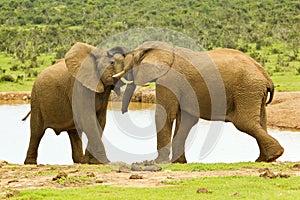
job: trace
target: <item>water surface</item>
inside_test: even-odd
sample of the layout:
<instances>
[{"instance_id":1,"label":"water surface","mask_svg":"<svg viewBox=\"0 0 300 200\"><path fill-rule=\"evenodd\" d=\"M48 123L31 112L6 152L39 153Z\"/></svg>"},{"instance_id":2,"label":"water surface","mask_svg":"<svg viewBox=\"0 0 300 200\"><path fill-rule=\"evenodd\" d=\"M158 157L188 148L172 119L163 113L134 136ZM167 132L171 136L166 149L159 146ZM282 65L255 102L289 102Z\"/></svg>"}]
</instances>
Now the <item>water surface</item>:
<instances>
[{"instance_id":1,"label":"water surface","mask_svg":"<svg viewBox=\"0 0 300 200\"><path fill-rule=\"evenodd\" d=\"M157 155L156 150L156 133L154 123L154 105L148 104L132 104L128 113L123 116L119 110L119 105L113 104L107 114L107 121L104 133L103 140L107 153L108 158L112 161L121 161L129 163L138 161L154 159ZM231 123L217 122L211 122L199 120L198 124L193 128L186 143L186 155L188 162L199 162L206 163L223 162L228 163L246 161L255 161L259 154L259 150L256 141L251 137L244 133L238 131ZM29 118L24 122L21 120L30 109L30 105L0 105L0 119L1 123L0 130L0 160L5 160L11 163L15 163L20 164L24 162L29 142L30 133L29 122ZM71 148L68 136L65 131L57 137L51 129L47 129L39 147L38 163L43 164L72 164L71 152ZM272 130L268 132L277 139L285 149L284 154L277 160L284 161L300 161L300 132L295 132ZM219 130L213 138L213 142L209 141L210 135L214 130Z\"/></svg>"}]
</instances>

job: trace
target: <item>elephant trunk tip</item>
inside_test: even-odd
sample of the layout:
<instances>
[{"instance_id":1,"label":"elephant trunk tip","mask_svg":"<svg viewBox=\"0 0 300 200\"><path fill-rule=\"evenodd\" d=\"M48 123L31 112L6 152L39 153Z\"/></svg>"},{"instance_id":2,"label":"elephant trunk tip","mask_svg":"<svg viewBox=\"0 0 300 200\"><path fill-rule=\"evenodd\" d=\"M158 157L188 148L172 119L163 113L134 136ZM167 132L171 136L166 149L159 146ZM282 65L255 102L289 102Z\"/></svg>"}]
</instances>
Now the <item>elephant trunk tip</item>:
<instances>
[{"instance_id":1,"label":"elephant trunk tip","mask_svg":"<svg viewBox=\"0 0 300 200\"><path fill-rule=\"evenodd\" d=\"M121 110L122 114L125 114L127 111L128 113L128 111L127 107L126 109L121 108L123 109Z\"/></svg>"}]
</instances>

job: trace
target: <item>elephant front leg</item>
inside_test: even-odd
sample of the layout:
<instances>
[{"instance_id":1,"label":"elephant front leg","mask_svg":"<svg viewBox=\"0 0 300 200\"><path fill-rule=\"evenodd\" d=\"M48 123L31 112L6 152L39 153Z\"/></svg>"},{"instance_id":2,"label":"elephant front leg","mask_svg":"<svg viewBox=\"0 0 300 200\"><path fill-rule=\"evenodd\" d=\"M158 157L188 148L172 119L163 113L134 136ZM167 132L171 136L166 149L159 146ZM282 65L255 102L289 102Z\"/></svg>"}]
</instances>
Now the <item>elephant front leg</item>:
<instances>
[{"instance_id":1,"label":"elephant front leg","mask_svg":"<svg viewBox=\"0 0 300 200\"><path fill-rule=\"evenodd\" d=\"M85 153L84 160L85 163L94 164L105 164L110 162L107 158L106 153L104 146L104 145L101 139L103 131L100 126L99 122L96 120L96 116L91 115L89 115L93 117L82 120L81 121L80 129L84 131L87 137L88 142L87 145Z\"/></svg>"},{"instance_id":2,"label":"elephant front leg","mask_svg":"<svg viewBox=\"0 0 300 200\"><path fill-rule=\"evenodd\" d=\"M97 95L93 92L84 87L81 83L75 81L73 90L72 103L73 116L75 124L77 130L82 130L86 134L88 141L87 147L86 151L88 151L87 155L85 155L85 158L88 158L88 162L92 164L104 164L110 162L107 158L105 150L104 145L101 139L103 131L98 120L97 115L95 108L99 105L105 105L106 110L107 101L103 98L99 100L99 95ZM109 94L110 90L105 91Z\"/></svg>"},{"instance_id":3,"label":"elephant front leg","mask_svg":"<svg viewBox=\"0 0 300 200\"><path fill-rule=\"evenodd\" d=\"M100 138L90 138L88 135L88 141L87 148L85 154L85 161L86 159L89 164L106 164L110 162L107 157L106 154L106 152L103 143Z\"/></svg>"},{"instance_id":4,"label":"elephant front leg","mask_svg":"<svg viewBox=\"0 0 300 200\"><path fill-rule=\"evenodd\" d=\"M172 126L175 116L175 114L173 118L171 115L166 115L164 108L157 104L156 109L155 116L157 135L157 146L158 156L155 160L156 163L169 163L170 161L170 157L169 159L170 153L170 148L172 132Z\"/></svg>"},{"instance_id":5,"label":"elephant front leg","mask_svg":"<svg viewBox=\"0 0 300 200\"><path fill-rule=\"evenodd\" d=\"M185 145L186 139L191 129L198 121L198 117L194 117L183 111L177 113L176 123L175 132L173 137L172 146L172 163L186 163L187 161L185 155Z\"/></svg>"}]
</instances>

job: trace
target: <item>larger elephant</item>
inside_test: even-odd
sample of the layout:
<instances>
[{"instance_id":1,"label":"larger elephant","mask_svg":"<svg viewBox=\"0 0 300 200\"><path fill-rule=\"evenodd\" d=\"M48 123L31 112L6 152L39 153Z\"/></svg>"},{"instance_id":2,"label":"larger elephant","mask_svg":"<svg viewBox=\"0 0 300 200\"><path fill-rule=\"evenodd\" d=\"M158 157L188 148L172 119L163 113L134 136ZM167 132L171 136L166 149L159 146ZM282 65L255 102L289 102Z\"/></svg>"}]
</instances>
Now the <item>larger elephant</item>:
<instances>
[{"instance_id":1,"label":"larger elephant","mask_svg":"<svg viewBox=\"0 0 300 200\"><path fill-rule=\"evenodd\" d=\"M95 47L84 43L77 42L67 53L64 59L60 60L52 66L46 68L37 78L33 86L31 98L31 113L30 126L31 132L29 145L26 158L24 164L37 164L37 159L38 147L46 129L50 128L54 130L57 135L63 131L67 131L70 138L72 150L72 158L75 163L109 163L103 143L101 139L106 120L106 112L110 93L114 86L118 80L111 77L115 74L123 70L123 59L127 49L120 47L116 47L106 51L102 51ZM82 131L86 134L88 141L85 155L83 154L81 137Z\"/></svg>"},{"instance_id":2,"label":"larger elephant","mask_svg":"<svg viewBox=\"0 0 300 200\"><path fill-rule=\"evenodd\" d=\"M170 150L172 145L172 162L186 163L185 150L185 142L191 128L197 123L199 118L210 120L232 122L237 129L248 134L256 139L260 150L260 154L256 161L273 161L283 154L284 150L277 140L267 133L266 118L266 113L265 109L266 105L272 101L274 90L274 86L272 81L266 71L255 61L240 51L229 49L221 49L204 52L196 52L189 49L178 47L173 47L163 42L155 41L148 41L139 46L136 50L126 55L124 62L124 71L113 77L119 78L126 73L131 73L133 77L135 85L141 85L150 82L156 82L156 104L155 118L157 133L157 149L158 153L157 162L169 162ZM124 97L122 111L126 113L129 100ZM176 125L174 135L172 140L172 124L176 118ZM134 86L127 90L129 94L133 93ZM270 94L269 100L267 102L268 94ZM131 95L125 95L126 98Z\"/></svg>"}]
</instances>

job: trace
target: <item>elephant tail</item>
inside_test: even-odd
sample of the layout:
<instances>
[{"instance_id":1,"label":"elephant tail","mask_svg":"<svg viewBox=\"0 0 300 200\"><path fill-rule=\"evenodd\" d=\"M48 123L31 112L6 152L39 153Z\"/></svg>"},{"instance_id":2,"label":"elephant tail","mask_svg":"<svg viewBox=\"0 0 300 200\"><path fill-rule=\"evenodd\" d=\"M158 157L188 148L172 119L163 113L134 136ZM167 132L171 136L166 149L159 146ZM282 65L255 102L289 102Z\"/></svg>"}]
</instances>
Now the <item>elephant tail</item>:
<instances>
[{"instance_id":1,"label":"elephant tail","mask_svg":"<svg viewBox=\"0 0 300 200\"><path fill-rule=\"evenodd\" d=\"M270 81L268 86L267 89L267 93L270 93L268 101L267 100L266 104L270 104L272 102L274 95L274 85L272 81Z\"/></svg>"},{"instance_id":2,"label":"elephant tail","mask_svg":"<svg viewBox=\"0 0 300 200\"><path fill-rule=\"evenodd\" d=\"M266 105L270 104L272 102L274 95L274 88L275 88L274 84L267 71L257 62L253 59L251 58L264 77L265 77L266 81L267 91L266 95L268 96L268 93L270 93L269 98L266 102ZM266 98L267 100L267 97Z\"/></svg>"},{"instance_id":3,"label":"elephant tail","mask_svg":"<svg viewBox=\"0 0 300 200\"><path fill-rule=\"evenodd\" d=\"M23 119L22 117L22 121L25 121L31 113L31 109Z\"/></svg>"}]
</instances>

